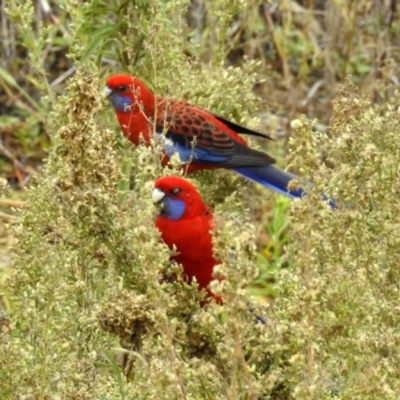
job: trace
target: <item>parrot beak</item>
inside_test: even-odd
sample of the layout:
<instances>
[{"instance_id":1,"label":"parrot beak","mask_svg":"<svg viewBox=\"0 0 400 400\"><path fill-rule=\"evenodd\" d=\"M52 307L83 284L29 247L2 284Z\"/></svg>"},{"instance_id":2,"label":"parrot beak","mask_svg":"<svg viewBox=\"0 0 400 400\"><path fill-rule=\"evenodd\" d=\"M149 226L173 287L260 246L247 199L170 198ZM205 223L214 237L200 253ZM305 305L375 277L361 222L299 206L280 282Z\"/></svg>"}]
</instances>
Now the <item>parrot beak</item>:
<instances>
[{"instance_id":1,"label":"parrot beak","mask_svg":"<svg viewBox=\"0 0 400 400\"><path fill-rule=\"evenodd\" d=\"M160 204L163 200L165 196L165 194L162 190L158 188L154 188L152 194L152 200L154 204Z\"/></svg>"},{"instance_id":2,"label":"parrot beak","mask_svg":"<svg viewBox=\"0 0 400 400\"><path fill-rule=\"evenodd\" d=\"M109 97L113 92L113 91L110 87L106 86L105 86L103 90L103 93L105 97Z\"/></svg>"}]
</instances>

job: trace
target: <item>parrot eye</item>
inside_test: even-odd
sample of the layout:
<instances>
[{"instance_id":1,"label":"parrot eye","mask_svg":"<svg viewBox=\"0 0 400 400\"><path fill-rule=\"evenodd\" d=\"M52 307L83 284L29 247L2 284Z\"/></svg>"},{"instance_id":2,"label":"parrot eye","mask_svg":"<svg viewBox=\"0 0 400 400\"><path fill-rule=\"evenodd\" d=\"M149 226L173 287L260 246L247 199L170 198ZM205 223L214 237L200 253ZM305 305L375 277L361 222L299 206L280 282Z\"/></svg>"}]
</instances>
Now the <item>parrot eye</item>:
<instances>
[{"instance_id":1,"label":"parrot eye","mask_svg":"<svg viewBox=\"0 0 400 400\"><path fill-rule=\"evenodd\" d=\"M170 193L174 195L178 194L181 190L182 189L176 188L173 189L172 190L171 188Z\"/></svg>"},{"instance_id":2,"label":"parrot eye","mask_svg":"<svg viewBox=\"0 0 400 400\"><path fill-rule=\"evenodd\" d=\"M122 92L126 90L127 88L127 86L123 85L121 85L117 87L117 91L121 91Z\"/></svg>"}]
</instances>

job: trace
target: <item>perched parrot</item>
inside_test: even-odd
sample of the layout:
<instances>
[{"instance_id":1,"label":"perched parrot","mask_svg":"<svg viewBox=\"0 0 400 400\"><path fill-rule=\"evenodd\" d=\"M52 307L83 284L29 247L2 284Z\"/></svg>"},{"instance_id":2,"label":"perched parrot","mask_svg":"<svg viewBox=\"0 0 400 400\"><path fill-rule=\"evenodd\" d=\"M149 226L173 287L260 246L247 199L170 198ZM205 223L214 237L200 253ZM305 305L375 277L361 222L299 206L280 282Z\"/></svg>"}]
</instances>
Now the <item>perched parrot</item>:
<instances>
[{"instance_id":1,"label":"perched parrot","mask_svg":"<svg viewBox=\"0 0 400 400\"><path fill-rule=\"evenodd\" d=\"M219 303L221 299L213 295L207 286L213 279L213 268L220 262L214 258L211 232L213 228L213 215L211 209L205 204L196 188L188 181L182 178L174 176L167 176L156 180L152 194L152 201L161 206L161 213L156 217L155 224L161 234L162 239L172 251L175 245L177 253L172 259L183 266L184 278L190 283L195 277L200 289L205 289L210 296L214 298Z\"/></svg>"},{"instance_id":2,"label":"perched parrot","mask_svg":"<svg viewBox=\"0 0 400 400\"><path fill-rule=\"evenodd\" d=\"M238 133L271 139L266 135L236 124L222 117L185 102L156 96L137 78L127 75L114 75L107 79L104 94L109 97L114 108L122 131L127 138L137 146L140 142L140 135L148 146L152 137L161 141L164 153L163 164L167 164L170 157L177 153L187 173L203 169L225 168L237 172L243 176L275 191L291 197L300 197L305 193L301 188L288 190L288 184L292 179L300 179L295 175L274 166L275 160L267 154L257 150L249 148L245 140Z\"/></svg>"}]
</instances>

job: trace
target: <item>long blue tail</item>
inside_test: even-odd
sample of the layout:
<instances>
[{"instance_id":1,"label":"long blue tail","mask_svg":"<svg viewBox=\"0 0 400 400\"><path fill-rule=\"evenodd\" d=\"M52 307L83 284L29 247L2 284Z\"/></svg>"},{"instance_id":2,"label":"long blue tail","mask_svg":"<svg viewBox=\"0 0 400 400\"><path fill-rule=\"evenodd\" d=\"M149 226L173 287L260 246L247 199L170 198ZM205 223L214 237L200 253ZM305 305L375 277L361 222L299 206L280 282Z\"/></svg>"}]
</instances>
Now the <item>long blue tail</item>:
<instances>
[{"instance_id":1,"label":"long blue tail","mask_svg":"<svg viewBox=\"0 0 400 400\"><path fill-rule=\"evenodd\" d=\"M288 191L288 185L291 180L301 180L299 177L289 172L287 172L273 165L269 165L267 166L241 167L234 167L233 170L247 178L273 190L277 192L293 198L301 198L306 192L304 189L300 188ZM334 199L329 199L329 204L332 209L336 208ZM322 194L322 200L328 200L328 197L324 194Z\"/></svg>"},{"instance_id":2,"label":"long blue tail","mask_svg":"<svg viewBox=\"0 0 400 400\"><path fill-rule=\"evenodd\" d=\"M269 188L277 192L293 198L299 198L303 196L305 192L300 188L296 190L289 191L287 187L290 181L295 179L300 181L299 177L291 173L285 171L273 165L267 165L269 166L239 167L234 167L233 170L249 179Z\"/></svg>"}]
</instances>

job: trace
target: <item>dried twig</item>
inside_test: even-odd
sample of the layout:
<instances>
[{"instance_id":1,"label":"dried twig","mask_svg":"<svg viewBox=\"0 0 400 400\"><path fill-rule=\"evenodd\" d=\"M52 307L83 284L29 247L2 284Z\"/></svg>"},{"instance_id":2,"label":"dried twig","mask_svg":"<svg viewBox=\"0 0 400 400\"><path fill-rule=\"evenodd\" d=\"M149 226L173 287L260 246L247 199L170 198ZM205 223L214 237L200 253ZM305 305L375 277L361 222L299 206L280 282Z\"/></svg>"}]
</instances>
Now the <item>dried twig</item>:
<instances>
[{"instance_id":1,"label":"dried twig","mask_svg":"<svg viewBox=\"0 0 400 400\"><path fill-rule=\"evenodd\" d=\"M26 202L21 200L8 199L4 198L0 198L0 206L8 207L12 207L21 208L26 206Z\"/></svg>"},{"instance_id":2,"label":"dried twig","mask_svg":"<svg viewBox=\"0 0 400 400\"><path fill-rule=\"evenodd\" d=\"M0 219L4 220L8 222L16 222L18 219L18 217L14 215L5 213L0 211Z\"/></svg>"}]
</instances>

